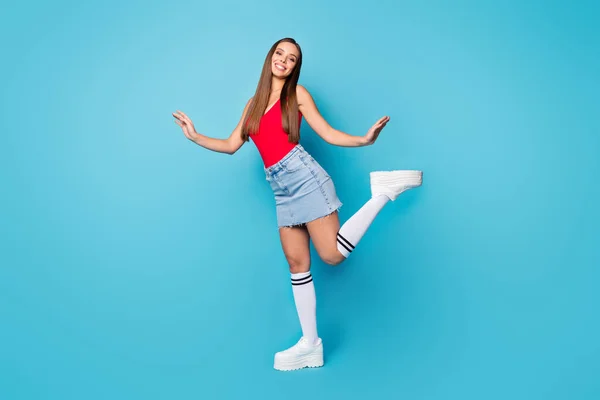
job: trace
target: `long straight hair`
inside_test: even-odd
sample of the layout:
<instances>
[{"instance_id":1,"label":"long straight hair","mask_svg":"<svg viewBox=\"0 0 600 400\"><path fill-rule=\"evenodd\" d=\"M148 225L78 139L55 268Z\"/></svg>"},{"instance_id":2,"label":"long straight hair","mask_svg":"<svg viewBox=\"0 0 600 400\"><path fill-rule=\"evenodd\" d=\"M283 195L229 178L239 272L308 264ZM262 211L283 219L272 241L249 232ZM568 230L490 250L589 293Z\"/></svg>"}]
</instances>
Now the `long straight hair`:
<instances>
[{"instance_id":1,"label":"long straight hair","mask_svg":"<svg viewBox=\"0 0 600 400\"><path fill-rule=\"evenodd\" d=\"M258 132L261 119L267 108L271 90L272 78L272 57L280 42L288 42L294 44L298 50L298 55L296 64L290 75L286 79L280 95L280 103L282 111L282 125L284 130L288 135L288 141L294 143L298 142L300 137L298 107L296 88L300 74L302 62L302 52L298 43L292 38L284 38L274 43L266 57L256 91L248 110L242 129L242 138L245 142L249 140L249 134Z\"/></svg>"}]
</instances>

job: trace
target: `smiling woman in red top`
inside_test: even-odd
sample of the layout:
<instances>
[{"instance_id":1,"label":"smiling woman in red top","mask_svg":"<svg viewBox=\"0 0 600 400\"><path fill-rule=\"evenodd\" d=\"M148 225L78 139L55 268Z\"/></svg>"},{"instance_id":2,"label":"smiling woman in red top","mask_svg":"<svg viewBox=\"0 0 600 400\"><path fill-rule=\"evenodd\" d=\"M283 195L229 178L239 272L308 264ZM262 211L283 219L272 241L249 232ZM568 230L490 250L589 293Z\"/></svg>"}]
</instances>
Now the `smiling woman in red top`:
<instances>
[{"instance_id":1,"label":"smiling woman in red top","mask_svg":"<svg viewBox=\"0 0 600 400\"><path fill-rule=\"evenodd\" d=\"M300 125L303 117L313 130L329 144L348 147L373 145L389 120L388 116L381 117L364 135L354 136L332 128L319 112L309 92L298 83L302 62L302 52L299 44L292 38L284 38L274 43L266 57L255 94L247 103L237 126L227 139L212 138L197 132L190 118L180 111L173 113L176 122L182 129L186 137L195 143L212 151L233 154L248 140L253 140L262 158L266 177L274 193L279 234L283 250L289 265L293 293L303 335L293 347L275 354L274 366L278 371L323 366L323 343L317 332L315 291L310 270L310 239L324 262L336 266L348 257L382 208L404 191L422 185L422 172L413 170L377 171L370 173L371 191L372 196L341 228L337 211L342 204L337 196L333 180L321 166L300 144Z\"/></svg>"}]
</instances>

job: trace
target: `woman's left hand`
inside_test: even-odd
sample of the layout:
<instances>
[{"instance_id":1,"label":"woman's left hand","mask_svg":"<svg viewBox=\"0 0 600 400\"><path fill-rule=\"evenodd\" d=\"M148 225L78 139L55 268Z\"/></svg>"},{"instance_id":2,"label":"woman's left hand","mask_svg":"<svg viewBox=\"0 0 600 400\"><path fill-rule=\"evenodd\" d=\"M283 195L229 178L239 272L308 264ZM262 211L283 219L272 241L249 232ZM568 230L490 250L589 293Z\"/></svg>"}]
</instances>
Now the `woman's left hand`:
<instances>
[{"instance_id":1,"label":"woman's left hand","mask_svg":"<svg viewBox=\"0 0 600 400\"><path fill-rule=\"evenodd\" d=\"M385 126L390 119L390 116L385 116L380 119L371 127L367 133L363 138L365 142L365 145L372 145L377 139L381 131Z\"/></svg>"}]
</instances>

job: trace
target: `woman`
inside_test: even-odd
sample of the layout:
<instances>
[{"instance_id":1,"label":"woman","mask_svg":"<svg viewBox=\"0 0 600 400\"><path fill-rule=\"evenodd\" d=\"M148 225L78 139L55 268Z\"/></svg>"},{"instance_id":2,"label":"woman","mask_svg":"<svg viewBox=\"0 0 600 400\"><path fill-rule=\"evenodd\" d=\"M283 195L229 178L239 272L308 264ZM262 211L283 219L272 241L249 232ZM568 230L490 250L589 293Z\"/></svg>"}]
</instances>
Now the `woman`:
<instances>
[{"instance_id":1,"label":"woman","mask_svg":"<svg viewBox=\"0 0 600 400\"><path fill-rule=\"evenodd\" d=\"M310 271L309 240L312 240L320 257L328 264L337 265L348 257L384 205L406 190L421 185L422 171L379 171L370 173L372 198L340 228L337 209L342 205L337 196L333 182L329 175L299 143L300 120L303 116L312 129L328 143L339 146L352 147L366 146L374 143L389 120L387 116L381 118L362 136L354 136L332 128L320 114L309 92L298 83L302 62L302 51L295 39L285 38L274 43L267 55L255 94L247 103L237 126L227 140L211 138L197 132L190 118L180 110L174 113L175 121L183 130L186 137L195 143L212 151L233 154L247 141L253 140L262 158L267 179L274 193L280 239L289 267L294 298L303 334L295 346L275 354L274 367L279 370L292 370L307 367L323 366L323 344L317 333L315 292Z\"/></svg>"}]
</instances>

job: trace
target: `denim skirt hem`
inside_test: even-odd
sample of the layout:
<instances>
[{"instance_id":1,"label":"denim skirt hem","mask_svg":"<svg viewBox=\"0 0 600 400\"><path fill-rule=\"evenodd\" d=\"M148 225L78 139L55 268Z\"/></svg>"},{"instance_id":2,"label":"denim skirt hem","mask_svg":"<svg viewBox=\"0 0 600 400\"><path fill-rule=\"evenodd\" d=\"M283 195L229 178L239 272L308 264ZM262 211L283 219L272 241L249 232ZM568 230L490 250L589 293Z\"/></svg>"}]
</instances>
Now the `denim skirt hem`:
<instances>
[{"instance_id":1,"label":"denim skirt hem","mask_svg":"<svg viewBox=\"0 0 600 400\"><path fill-rule=\"evenodd\" d=\"M343 205L336 193L334 184L330 176L299 143L277 163L265 169L266 179L270 184L274 194L278 227L290 227L302 225L328 215L338 210Z\"/></svg>"}]
</instances>

